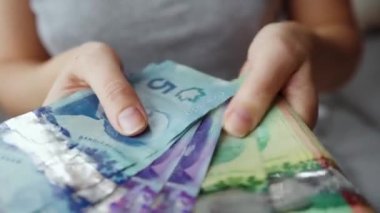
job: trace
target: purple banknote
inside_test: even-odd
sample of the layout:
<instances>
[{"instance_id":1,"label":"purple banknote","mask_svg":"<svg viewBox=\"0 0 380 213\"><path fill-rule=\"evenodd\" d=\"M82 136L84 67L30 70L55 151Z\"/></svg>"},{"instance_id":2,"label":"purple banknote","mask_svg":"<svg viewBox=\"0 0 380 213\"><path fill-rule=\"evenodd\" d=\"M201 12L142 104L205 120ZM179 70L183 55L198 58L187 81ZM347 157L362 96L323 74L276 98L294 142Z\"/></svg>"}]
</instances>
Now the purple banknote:
<instances>
[{"instance_id":1,"label":"purple banknote","mask_svg":"<svg viewBox=\"0 0 380 213\"><path fill-rule=\"evenodd\" d=\"M151 212L191 212L195 204L197 195L198 195L202 182L205 176L213 153L222 128L222 115L224 110L223 106L213 112L202 121L189 144L186 148L185 152L160 194L151 208Z\"/></svg>"},{"instance_id":2,"label":"purple banknote","mask_svg":"<svg viewBox=\"0 0 380 213\"><path fill-rule=\"evenodd\" d=\"M149 212L150 207L160 191L169 178L182 156L186 147L192 139L194 134L200 123L196 123L169 149L161 156L150 165L125 182L122 186L125 190L124 194L116 201L112 202L110 206L111 212Z\"/></svg>"}]
</instances>

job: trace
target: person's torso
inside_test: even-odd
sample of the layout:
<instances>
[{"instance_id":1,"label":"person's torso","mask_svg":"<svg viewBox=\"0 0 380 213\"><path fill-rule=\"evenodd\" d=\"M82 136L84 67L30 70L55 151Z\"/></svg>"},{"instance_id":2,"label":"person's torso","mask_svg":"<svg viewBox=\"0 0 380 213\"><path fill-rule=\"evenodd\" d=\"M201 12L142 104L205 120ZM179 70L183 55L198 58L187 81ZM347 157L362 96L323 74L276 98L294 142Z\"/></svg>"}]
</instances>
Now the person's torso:
<instances>
[{"instance_id":1,"label":"person's torso","mask_svg":"<svg viewBox=\"0 0 380 213\"><path fill-rule=\"evenodd\" d=\"M31 0L31 5L35 14L40 38L50 54L55 55L59 53L88 41L100 41L105 42L113 47L122 59L125 70L130 71L140 70L149 63L162 61L167 59L188 65L220 77L229 78L236 76L246 57L246 52L255 34L262 26L275 18L280 0L236 0L232 1L224 0L157 0L153 1L139 0L116 0L112 1L94 0Z\"/></svg>"}]
</instances>

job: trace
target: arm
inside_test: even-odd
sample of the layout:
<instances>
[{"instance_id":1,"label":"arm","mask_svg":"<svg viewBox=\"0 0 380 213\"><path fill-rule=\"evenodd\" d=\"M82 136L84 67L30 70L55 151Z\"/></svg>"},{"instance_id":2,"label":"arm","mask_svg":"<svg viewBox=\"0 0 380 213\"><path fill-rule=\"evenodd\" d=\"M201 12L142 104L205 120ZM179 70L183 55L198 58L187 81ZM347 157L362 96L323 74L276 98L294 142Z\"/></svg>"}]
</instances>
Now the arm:
<instances>
[{"instance_id":1,"label":"arm","mask_svg":"<svg viewBox=\"0 0 380 213\"><path fill-rule=\"evenodd\" d=\"M145 129L147 125L147 118L143 108L134 90L124 77L120 67L120 62L114 51L105 44L97 42L90 42L69 50L55 57L49 57L38 38L33 14L30 10L28 0L7 1L0 1L0 40L3 45L0 49L0 107L8 113L14 115L31 110L43 104L47 104L81 89L90 88L95 92L104 108L106 115L116 130L126 135L136 135Z\"/></svg>"},{"instance_id":2,"label":"arm","mask_svg":"<svg viewBox=\"0 0 380 213\"><path fill-rule=\"evenodd\" d=\"M53 82L53 76L43 75L40 71L41 64L48 59L48 55L39 41L36 31L33 15L29 8L29 4L27 0L21 0L19 1L0 1L0 8L0 39L2 46L0 49L0 79L2 80L0 86L0 106L6 112L14 115L35 108L41 104Z\"/></svg>"},{"instance_id":3,"label":"arm","mask_svg":"<svg viewBox=\"0 0 380 213\"><path fill-rule=\"evenodd\" d=\"M249 49L247 59L242 71L245 78L243 85L230 103L226 111L224 127L231 134L238 136L244 136L258 124L276 96L280 93L309 126L313 126L317 117L318 91L327 91L338 88L350 79L353 74L359 59L361 47L359 35L350 10L349 0L290 0L287 5L291 20L267 25L255 37Z\"/></svg>"}]
</instances>

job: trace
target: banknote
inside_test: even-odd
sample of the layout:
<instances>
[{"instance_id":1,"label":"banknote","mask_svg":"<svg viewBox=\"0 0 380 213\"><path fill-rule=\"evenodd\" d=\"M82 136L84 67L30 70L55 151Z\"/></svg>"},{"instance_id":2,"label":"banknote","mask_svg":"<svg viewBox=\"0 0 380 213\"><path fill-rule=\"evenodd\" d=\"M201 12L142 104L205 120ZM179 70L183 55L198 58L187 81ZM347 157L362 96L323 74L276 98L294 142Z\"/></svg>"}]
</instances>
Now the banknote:
<instances>
[{"instance_id":1,"label":"banknote","mask_svg":"<svg viewBox=\"0 0 380 213\"><path fill-rule=\"evenodd\" d=\"M1 135L3 141L17 148L24 153L28 155L36 168L43 173L50 182L62 188L68 187L74 192L73 196L79 196L91 202L97 202L112 193L117 186L114 182L105 178L97 169L96 163L90 158L79 150L75 148L70 147L68 138L61 134L54 128L50 129L46 127L34 113L28 113L21 116L11 119L6 122L9 131Z\"/></svg>"},{"instance_id":2,"label":"banknote","mask_svg":"<svg viewBox=\"0 0 380 213\"><path fill-rule=\"evenodd\" d=\"M244 138L236 138L223 132L219 138L218 145L214 154L205 179L202 184L201 196L198 198L195 211L204 213L209 212L260 212L264 213L273 211L267 191L268 187L267 175L263 163L256 141L256 133L252 132Z\"/></svg>"},{"instance_id":3,"label":"banknote","mask_svg":"<svg viewBox=\"0 0 380 213\"><path fill-rule=\"evenodd\" d=\"M312 211L347 212L372 212L367 202L359 194L354 187L340 172L331 156L316 138L312 132L289 106L284 100L279 100L276 104L269 112L256 131L256 139L263 161L264 166L268 175L268 186L271 202L274 207L277 211L299 211L303 210L306 212Z\"/></svg>"},{"instance_id":4,"label":"banknote","mask_svg":"<svg viewBox=\"0 0 380 213\"><path fill-rule=\"evenodd\" d=\"M42 172L37 169L32 160L27 154L23 152L17 147L6 142L7 138L13 131L3 125L0 128L0 166L1 170L0 177L1 188L0 193L0 212L13 212L17 213L32 212L37 212L49 205L51 205L51 212L79 212L88 205L83 199L78 198L74 199L71 195L71 189L68 187L62 187L49 181Z\"/></svg>"},{"instance_id":5,"label":"banknote","mask_svg":"<svg viewBox=\"0 0 380 213\"><path fill-rule=\"evenodd\" d=\"M124 194L111 201L102 202L96 205L92 210L100 212L142 212L147 211L152 204L159 192L161 190L176 166L185 150L186 147L192 138L200 123L198 122L190 128L181 138L176 141L174 145L170 148L150 165L139 172L134 176L130 177L126 182L118 186L118 188L122 188Z\"/></svg>"},{"instance_id":6,"label":"banknote","mask_svg":"<svg viewBox=\"0 0 380 213\"><path fill-rule=\"evenodd\" d=\"M207 175L202 185L202 192L197 203L196 212L282 212L373 212L369 205L346 178L340 173L330 155L318 141L310 130L284 100L279 99L275 106L270 110L256 129L244 138L234 138L225 134L222 134Z\"/></svg>"},{"instance_id":7,"label":"banknote","mask_svg":"<svg viewBox=\"0 0 380 213\"><path fill-rule=\"evenodd\" d=\"M224 107L220 107L212 112L209 116L205 117L198 128L175 169L152 207L152 212L191 212L195 205L197 195L198 195L202 182L205 176L213 153L222 128L222 115L224 111Z\"/></svg>"},{"instance_id":8,"label":"banknote","mask_svg":"<svg viewBox=\"0 0 380 213\"><path fill-rule=\"evenodd\" d=\"M202 184L202 192L207 193L233 188L243 188L255 192L259 192L264 190L267 176L256 142L256 134L254 131L244 138L237 138L229 135L224 131L219 140L218 145L211 164L205 179Z\"/></svg>"},{"instance_id":9,"label":"banknote","mask_svg":"<svg viewBox=\"0 0 380 213\"><path fill-rule=\"evenodd\" d=\"M278 105L284 102L280 102L270 110L254 132L254 134L259 150L259 152L264 162L265 169L269 174L267 175L278 175L278 173L284 173L284 175L290 172L296 172L305 167L310 167L309 169L319 168L318 165L310 164L308 163L318 157L313 149L307 145L308 141L305 141L305 137L300 137L301 131L297 131L293 126L289 125L288 119L292 116L288 112L286 107L281 107L284 105ZM284 117L287 112L288 117Z\"/></svg>"}]
</instances>

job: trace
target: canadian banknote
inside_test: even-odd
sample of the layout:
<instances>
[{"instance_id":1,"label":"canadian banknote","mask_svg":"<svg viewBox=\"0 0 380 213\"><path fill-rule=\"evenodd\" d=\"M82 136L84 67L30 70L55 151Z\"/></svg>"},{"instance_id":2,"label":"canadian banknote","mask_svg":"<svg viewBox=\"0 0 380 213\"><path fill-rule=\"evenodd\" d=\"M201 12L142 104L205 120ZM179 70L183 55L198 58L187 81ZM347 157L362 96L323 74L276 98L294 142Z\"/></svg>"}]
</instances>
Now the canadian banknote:
<instances>
[{"instance_id":1,"label":"canadian banknote","mask_svg":"<svg viewBox=\"0 0 380 213\"><path fill-rule=\"evenodd\" d=\"M199 126L199 122L194 125L163 154L150 165L139 172L134 176L127 179L126 182L119 185L121 194L118 196L112 196L108 199L109 201L102 202L92 208L92 210L100 212L111 212L115 213L128 212L143 212L149 211L150 207L154 201L159 192L167 181L184 152L186 147L192 139Z\"/></svg>"},{"instance_id":2,"label":"canadian banknote","mask_svg":"<svg viewBox=\"0 0 380 213\"><path fill-rule=\"evenodd\" d=\"M71 193L72 189L68 187L61 187L50 182L41 171L39 171L30 156L15 146L7 143L4 140L0 139L0 167L3 172L0 172L0 181L2 186L0 192L0 212L13 212L17 213L30 212L37 212L47 206L51 205L51 212L74 212L78 211L86 206L86 201L80 198L74 198ZM6 125L0 125L0 133L5 138L12 132Z\"/></svg>"},{"instance_id":3,"label":"canadian banknote","mask_svg":"<svg viewBox=\"0 0 380 213\"><path fill-rule=\"evenodd\" d=\"M222 137L210 168L202 187L202 195L199 199L196 210L198 212L229 212L233 210L239 212L334 212L373 212L370 206L341 173L330 155L317 140L313 134L300 119L296 113L290 108L284 100L279 100L267 114L261 123L253 132L243 139L237 139L226 137ZM243 151L235 151L240 144L245 142ZM253 149L248 153L255 153L244 157L244 150ZM226 144L230 141L234 141L229 148ZM257 145L252 147L248 148L250 144ZM234 157L229 158L232 152ZM221 158L230 160L219 160ZM246 165L251 163L251 167Z\"/></svg>"},{"instance_id":4,"label":"canadian banknote","mask_svg":"<svg viewBox=\"0 0 380 213\"><path fill-rule=\"evenodd\" d=\"M176 167L149 211L150 212L164 213L169 212L175 213L176 212L192 212L195 205L197 196L200 190L202 182L204 178L217 142L221 132L224 107L220 107L212 112L212 113L201 122L191 141L187 147L184 153Z\"/></svg>"}]
</instances>

